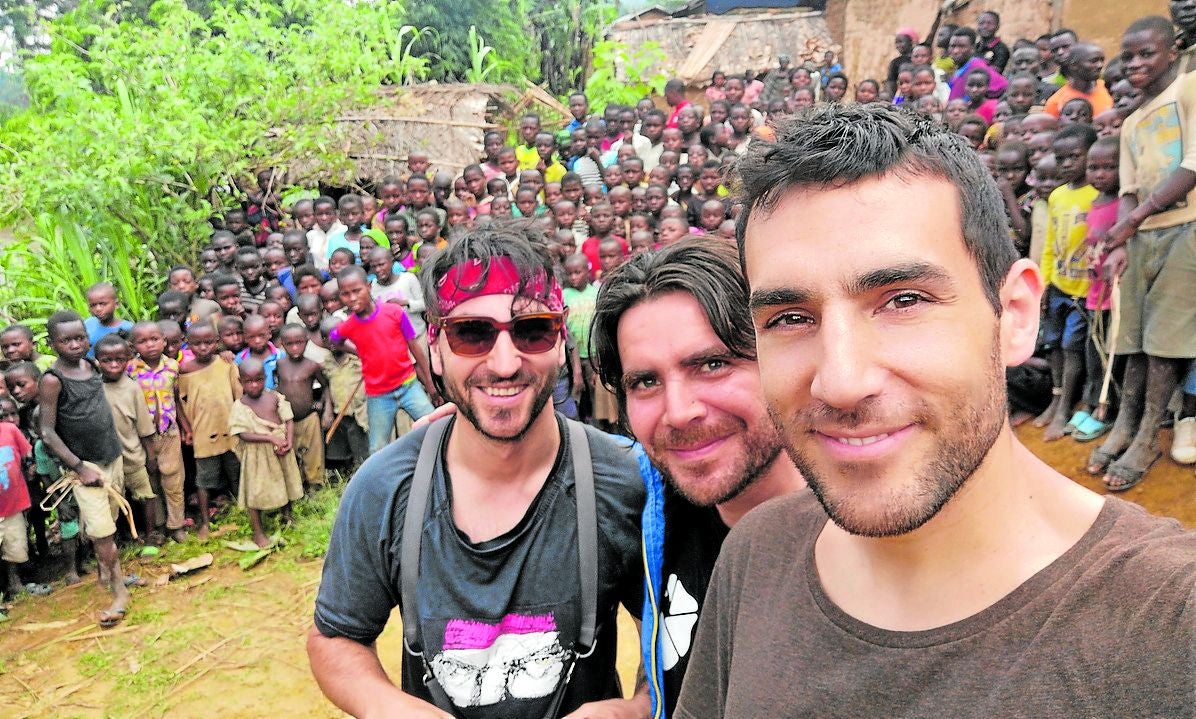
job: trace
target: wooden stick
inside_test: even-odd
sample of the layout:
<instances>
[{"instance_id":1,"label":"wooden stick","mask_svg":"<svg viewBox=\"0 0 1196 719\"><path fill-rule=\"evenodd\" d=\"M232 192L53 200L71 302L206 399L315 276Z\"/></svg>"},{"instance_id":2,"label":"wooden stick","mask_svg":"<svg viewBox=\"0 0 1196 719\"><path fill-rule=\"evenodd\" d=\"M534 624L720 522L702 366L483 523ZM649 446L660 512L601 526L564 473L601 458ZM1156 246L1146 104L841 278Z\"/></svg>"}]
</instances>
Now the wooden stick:
<instances>
[{"instance_id":1,"label":"wooden stick","mask_svg":"<svg viewBox=\"0 0 1196 719\"><path fill-rule=\"evenodd\" d=\"M348 399L342 409L335 418L333 423L327 432L324 440L326 445L330 441L333 434L347 413L353 401L363 386L364 376L356 386ZM331 400L331 392L329 392L329 397Z\"/></svg>"},{"instance_id":2,"label":"wooden stick","mask_svg":"<svg viewBox=\"0 0 1196 719\"><path fill-rule=\"evenodd\" d=\"M1119 277L1114 277L1111 290L1111 305L1109 329L1107 337L1108 349L1106 366L1098 403L1099 412L1103 418L1108 405L1108 398L1116 351L1117 337L1119 333L1121 309L1121 300L1119 282Z\"/></svg>"}]
</instances>

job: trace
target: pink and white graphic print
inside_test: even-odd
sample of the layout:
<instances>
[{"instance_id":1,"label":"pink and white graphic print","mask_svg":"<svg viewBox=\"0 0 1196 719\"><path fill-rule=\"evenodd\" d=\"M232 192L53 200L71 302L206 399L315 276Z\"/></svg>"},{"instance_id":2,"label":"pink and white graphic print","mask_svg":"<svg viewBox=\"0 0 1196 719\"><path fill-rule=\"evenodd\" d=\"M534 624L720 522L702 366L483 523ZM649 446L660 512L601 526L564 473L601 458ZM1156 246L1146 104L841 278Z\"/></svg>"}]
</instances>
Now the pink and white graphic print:
<instances>
[{"instance_id":1,"label":"pink and white graphic print","mask_svg":"<svg viewBox=\"0 0 1196 719\"><path fill-rule=\"evenodd\" d=\"M508 614L497 623L460 619L450 620L446 625L442 650L429 662L433 673L454 704L460 707L486 706L512 699L535 699L551 695L561 679L569 653L561 644L554 616L550 613L539 615Z\"/></svg>"}]
</instances>

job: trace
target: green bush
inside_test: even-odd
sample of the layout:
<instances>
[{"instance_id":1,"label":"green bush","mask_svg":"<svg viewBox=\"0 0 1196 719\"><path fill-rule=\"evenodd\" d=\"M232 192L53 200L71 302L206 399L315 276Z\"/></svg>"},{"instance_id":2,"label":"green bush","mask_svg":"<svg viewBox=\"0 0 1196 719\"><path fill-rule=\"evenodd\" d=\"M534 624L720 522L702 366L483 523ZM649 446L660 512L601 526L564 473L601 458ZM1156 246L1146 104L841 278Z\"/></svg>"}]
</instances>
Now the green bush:
<instances>
[{"instance_id":1,"label":"green bush","mask_svg":"<svg viewBox=\"0 0 1196 719\"><path fill-rule=\"evenodd\" d=\"M69 288L95 276L116 282L131 316L141 318L149 314L163 269L176 262L193 262L211 232L209 217L227 208L237 194L237 183L256 169L273 166L283 173L296 159L337 173L349 162L340 143L329 141L329 124L340 108L368 105L378 85L414 81L427 72L427 61L408 54L417 30L401 26L405 8L400 0L337 5L334 11L318 0L231 0L210 4L204 17L179 0L158 0L143 14L121 13L124 4L87 0L77 8L46 25L50 51L26 58L23 71L31 104L4 122L0 156L0 222L13 229L16 240L6 253L0 305L7 314L37 313L69 305L85 312L80 293ZM114 275L122 267L129 279Z\"/></svg>"}]
</instances>

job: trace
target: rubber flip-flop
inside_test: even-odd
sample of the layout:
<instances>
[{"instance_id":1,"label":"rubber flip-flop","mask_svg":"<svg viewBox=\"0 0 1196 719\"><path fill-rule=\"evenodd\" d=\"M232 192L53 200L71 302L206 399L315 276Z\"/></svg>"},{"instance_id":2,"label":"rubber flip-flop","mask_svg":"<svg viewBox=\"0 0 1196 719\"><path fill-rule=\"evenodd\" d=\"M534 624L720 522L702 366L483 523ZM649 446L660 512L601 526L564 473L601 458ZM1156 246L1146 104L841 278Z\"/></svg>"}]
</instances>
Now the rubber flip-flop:
<instances>
[{"instance_id":1,"label":"rubber flip-flop","mask_svg":"<svg viewBox=\"0 0 1196 719\"><path fill-rule=\"evenodd\" d=\"M1077 442L1087 442L1092 441L1102 436L1112 429L1112 422L1103 422L1091 416L1078 425L1072 436Z\"/></svg>"},{"instance_id":2,"label":"rubber flip-flop","mask_svg":"<svg viewBox=\"0 0 1196 719\"><path fill-rule=\"evenodd\" d=\"M1086 410L1078 410L1073 414L1065 428L1065 434L1072 434L1085 422L1092 417Z\"/></svg>"},{"instance_id":3,"label":"rubber flip-flop","mask_svg":"<svg viewBox=\"0 0 1196 719\"><path fill-rule=\"evenodd\" d=\"M28 583L24 585L24 590L33 596L46 596L52 593L52 586L45 584Z\"/></svg>"},{"instance_id":4,"label":"rubber flip-flop","mask_svg":"<svg viewBox=\"0 0 1196 719\"><path fill-rule=\"evenodd\" d=\"M1103 482L1106 488L1111 492L1124 492L1139 484L1154 464L1161 456L1161 452L1156 452L1144 469L1128 468L1115 463L1109 466ZM1111 486L1107 480L1111 477L1121 481L1117 486Z\"/></svg>"},{"instance_id":5,"label":"rubber flip-flop","mask_svg":"<svg viewBox=\"0 0 1196 719\"><path fill-rule=\"evenodd\" d=\"M1090 475L1095 476L1102 476L1108 468L1111 463L1116 460L1119 455L1108 452L1098 447L1091 452L1087 464L1087 470Z\"/></svg>"},{"instance_id":6,"label":"rubber flip-flop","mask_svg":"<svg viewBox=\"0 0 1196 719\"><path fill-rule=\"evenodd\" d=\"M98 621L99 626L104 629L110 629L120 623L126 617L126 610L121 610L114 612L107 610L101 610Z\"/></svg>"},{"instance_id":7,"label":"rubber flip-flop","mask_svg":"<svg viewBox=\"0 0 1196 719\"><path fill-rule=\"evenodd\" d=\"M148 586L146 580L135 574L129 574L124 577L124 585L126 588L135 586L140 587Z\"/></svg>"}]
</instances>

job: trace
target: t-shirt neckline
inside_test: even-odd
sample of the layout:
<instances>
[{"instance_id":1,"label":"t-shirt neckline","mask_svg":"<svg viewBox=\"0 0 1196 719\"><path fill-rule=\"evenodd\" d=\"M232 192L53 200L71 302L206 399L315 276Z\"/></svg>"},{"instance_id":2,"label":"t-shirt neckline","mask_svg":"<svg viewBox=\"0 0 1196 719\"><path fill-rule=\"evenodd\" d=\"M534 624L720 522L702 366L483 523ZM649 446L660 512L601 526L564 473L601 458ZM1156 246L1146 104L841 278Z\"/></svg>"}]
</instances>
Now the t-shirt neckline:
<instances>
[{"instance_id":1,"label":"t-shirt neckline","mask_svg":"<svg viewBox=\"0 0 1196 719\"><path fill-rule=\"evenodd\" d=\"M958 641L990 629L1025 607L1076 566L1080 557L1084 556L1111 531L1122 510L1115 502L1106 500L1093 523L1079 540L1056 559L992 605L964 619L932 629L913 631L899 631L880 628L853 617L837 606L824 591L817 570L814 553L816 541L829 518L820 523L806 536L804 548L807 585L815 604L827 620L846 633L872 645L894 648L926 648Z\"/></svg>"}]
</instances>

